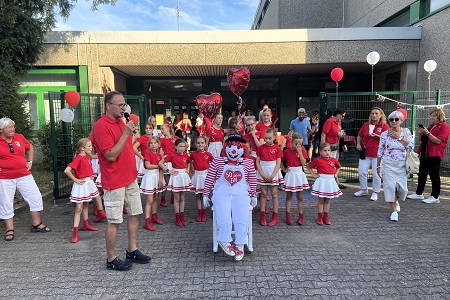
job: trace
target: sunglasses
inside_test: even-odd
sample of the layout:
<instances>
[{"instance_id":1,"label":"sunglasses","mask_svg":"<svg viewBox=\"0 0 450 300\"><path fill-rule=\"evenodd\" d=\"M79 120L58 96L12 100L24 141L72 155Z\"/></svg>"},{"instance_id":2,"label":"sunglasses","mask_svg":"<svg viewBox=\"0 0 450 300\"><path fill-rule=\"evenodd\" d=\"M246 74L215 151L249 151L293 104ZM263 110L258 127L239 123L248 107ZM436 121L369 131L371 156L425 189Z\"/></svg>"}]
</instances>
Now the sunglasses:
<instances>
[{"instance_id":1,"label":"sunglasses","mask_svg":"<svg viewBox=\"0 0 450 300\"><path fill-rule=\"evenodd\" d=\"M393 121L397 122L401 119L397 118L390 118L389 121L391 122L395 122Z\"/></svg>"},{"instance_id":2,"label":"sunglasses","mask_svg":"<svg viewBox=\"0 0 450 300\"><path fill-rule=\"evenodd\" d=\"M8 143L9 149L10 149L10 153L14 153L14 148L12 143Z\"/></svg>"}]
</instances>

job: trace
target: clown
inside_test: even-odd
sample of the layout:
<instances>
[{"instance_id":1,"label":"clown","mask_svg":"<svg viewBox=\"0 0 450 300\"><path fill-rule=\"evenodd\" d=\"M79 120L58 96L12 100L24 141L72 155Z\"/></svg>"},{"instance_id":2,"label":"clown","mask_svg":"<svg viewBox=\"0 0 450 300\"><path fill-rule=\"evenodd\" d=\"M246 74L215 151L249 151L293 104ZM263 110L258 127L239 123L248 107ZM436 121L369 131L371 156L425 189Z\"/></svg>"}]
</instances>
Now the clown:
<instances>
[{"instance_id":1,"label":"clown","mask_svg":"<svg viewBox=\"0 0 450 300\"><path fill-rule=\"evenodd\" d=\"M248 155L248 151L245 140L239 134L230 134L224 145L226 157L218 157L213 160L206 176L203 199L205 207L209 206L209 192L214 185L212 200L214 207L216 220L218 227L218 244L227 255L234 257L236 261L242 260L244 253L244 246L247 242L248 224L248 216L249 204L255 207L257 203L256 196L256 173L253 161L244 157ZM235 235L235 247L231 244L232 240L232 225L234 225Z\"/></svg>"}]
</instances>

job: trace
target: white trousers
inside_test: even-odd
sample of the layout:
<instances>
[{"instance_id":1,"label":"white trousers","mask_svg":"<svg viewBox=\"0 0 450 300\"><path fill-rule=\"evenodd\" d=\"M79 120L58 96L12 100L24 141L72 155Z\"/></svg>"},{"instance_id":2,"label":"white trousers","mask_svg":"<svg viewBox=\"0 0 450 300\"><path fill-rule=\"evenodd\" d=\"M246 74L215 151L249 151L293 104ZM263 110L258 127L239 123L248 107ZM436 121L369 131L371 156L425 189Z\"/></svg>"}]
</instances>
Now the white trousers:
<instances>
[{"instance_id":1,"label":"white trousers","mask_svg":"<svg viewBox=\"0 0 450 300\"><path fill-rule=\"evenodd\" d=\"M330 153L330 157L332 157L338 160L339 160L339 150L335 150L337 151L331 151Z\"/></svg>"},{"instance_id":2,"label":"white trousers","mask_svg":"<svg viewBox=\"0 0 450 300\"><path fill-rule=\"evenodd\" d=\"M361 190L366 190L368 187L367 175L370 167L372 169L373 187L373 192L378 193L380 192L381 186L381 179L378 174L377 169L377 158L371 157L367 157L363 160L361 159L360 158L358 167L359 181L361 188Z\"/></svg>"},{"instance_id":3,"label":"white trousers","mask_svg":"<svg viewBox=\"0 0 450 300\"><path fill-rule=\"evenodd\" d=\"M217 241L225 243L232 242L232 226L234 223L235 239L235 245L243 245L247 243L248 221L248 217L250 201L250 196L218 195L213 195L212 199L215 213L218 231L219 231Z\"/></svg>"},{"instance_id":4,"label":"white trousers","mask_svg":"<svg viewBox=\"0 0 450 300\"><path fill-rule=\"evenodd\" d=\"M14 197L16 189L18 190L24 199L28 203L31 212L38 211L43 211L43 206L42 197L38 187L37 186L32 175L31 174L26 176L14 179L0 179L0 219L9 219L14 217Z\"/></svg>"}]
</instances>

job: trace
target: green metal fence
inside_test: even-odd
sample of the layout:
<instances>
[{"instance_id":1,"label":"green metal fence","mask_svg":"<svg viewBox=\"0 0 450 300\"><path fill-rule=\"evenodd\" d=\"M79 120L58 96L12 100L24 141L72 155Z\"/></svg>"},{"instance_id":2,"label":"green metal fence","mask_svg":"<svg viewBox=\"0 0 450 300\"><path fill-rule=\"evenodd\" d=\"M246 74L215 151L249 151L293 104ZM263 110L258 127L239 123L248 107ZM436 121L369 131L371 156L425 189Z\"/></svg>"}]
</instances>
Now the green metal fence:
<instances>
[{"instance_id":1,"label":"green metal fence","mask_svg":"<svg viewBox=\"0 0 450 300\"><path fill-rule=\"evenodd\" d=\"M387 117L392 111L397 109L399 102L408 104L402 107L407 110L408 116L406 122L404 122L404 127L408 128L414 133L416 150L420 143L416 135L417 124L423 124L426 128L430 123L429 116L431 109L426 105L442 105L447 117L450 116L450 105L444 105L450 103L450 91L444 91L439 90L432 91L430 96L428 91L409 91L387 92L378 92L378 94L393 100L388 100L380 101L377 96L370 92L360 93L321 93L320 98L320 108L321 116L324 116L327 109L330 108L342 107L348 110L347 116L342 125L347 135L355 137L355 143L357 134L362 125L369 120L369 115L372 107L382 107ZM342 181L358 181L358 173L357 171L359 158L353 143L349 140L349 152L344 154L344 158L339 160L342 166L340 176ZM450 181L450 151L447 147L445 158L441 165L441 174L443 181ZM371 178L371 173L368 177Z\"/></svg>"},{"instance_id":2,"label":"green metal fence","mask_svg":"<svg viewBox=\"0 0 450 300\"><path fill-rule=\"evenodd\" d=\"M73 159L77 142L81 138L90 136L93 124L99 119L104 111L104 103L103 94L92 94L80 93L80 101L78 105L73 108L74 116L73 122L66 123L60 120L60 110L64 108L70 108L64 99L64 92L49 92L49 97L51 132L51 150L53 161L54 184L53 189L54 200L68 198L70 194L72 186L72 182L64 173L65 168ZM148 105L146 95L138 96L123 95L131 109L131 113L138 115L140 120L139 124L141 132L144 132L145 124L147 120L146 106Z\"/></svg>"}]
</instances>

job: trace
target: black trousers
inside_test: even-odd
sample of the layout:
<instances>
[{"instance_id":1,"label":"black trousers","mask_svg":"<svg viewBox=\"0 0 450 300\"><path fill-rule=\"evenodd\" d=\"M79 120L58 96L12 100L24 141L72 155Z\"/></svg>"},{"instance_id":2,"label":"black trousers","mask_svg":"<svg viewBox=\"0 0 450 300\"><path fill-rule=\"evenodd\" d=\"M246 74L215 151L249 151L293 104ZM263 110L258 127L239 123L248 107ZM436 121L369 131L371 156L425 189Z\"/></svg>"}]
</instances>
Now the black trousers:
<instances>
[{"instance_id":1,"label":"black trousers","mask_svg":"<svg viewBox=\"0 0 450 300\"><path fill-rule=\"evenodd\" d=\"M428 173L432 184L432 190L431 194L434 198L438 198L440 194L440 190L441 182L439 174L440 170L440 166L441 162L440 157L430 157L426 158L420 158L420 164L418 176L418 185L416 191L416 195L422 195L426 184Z\"/></svg>"}]
</instances>

